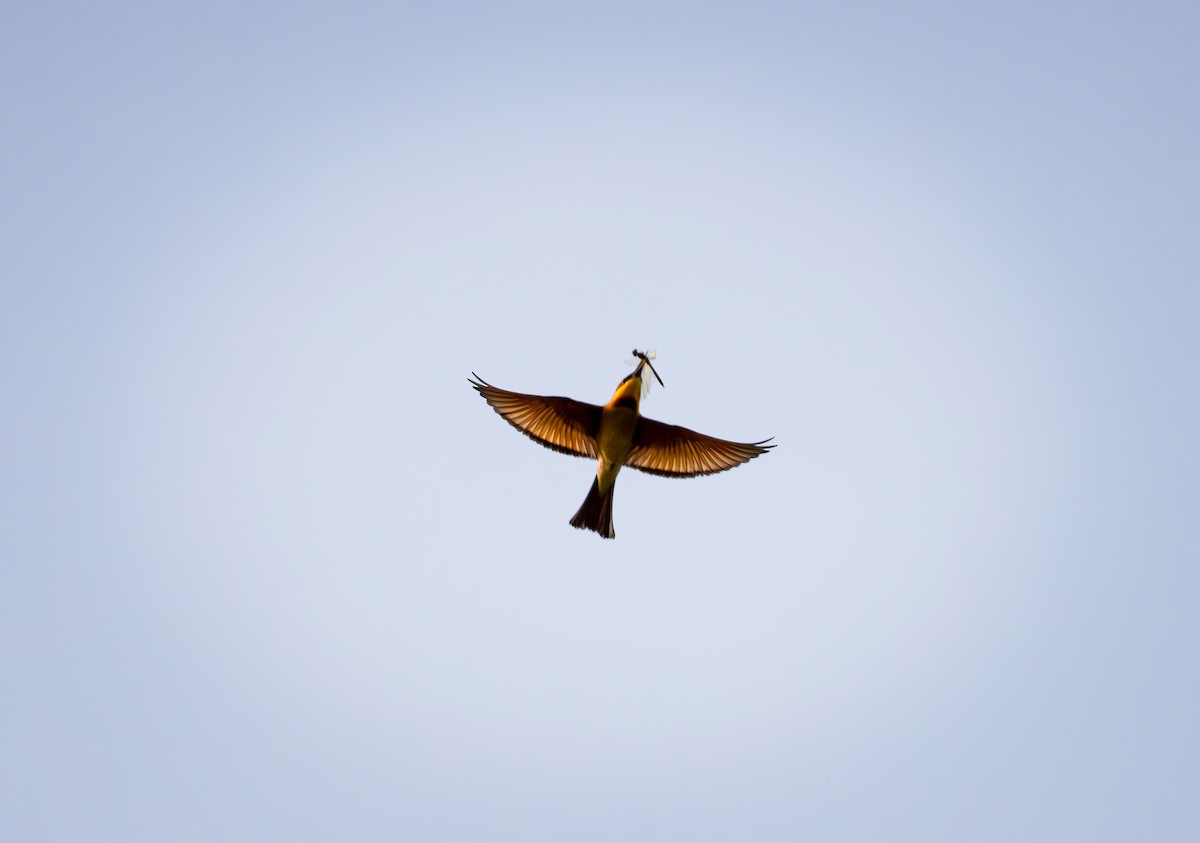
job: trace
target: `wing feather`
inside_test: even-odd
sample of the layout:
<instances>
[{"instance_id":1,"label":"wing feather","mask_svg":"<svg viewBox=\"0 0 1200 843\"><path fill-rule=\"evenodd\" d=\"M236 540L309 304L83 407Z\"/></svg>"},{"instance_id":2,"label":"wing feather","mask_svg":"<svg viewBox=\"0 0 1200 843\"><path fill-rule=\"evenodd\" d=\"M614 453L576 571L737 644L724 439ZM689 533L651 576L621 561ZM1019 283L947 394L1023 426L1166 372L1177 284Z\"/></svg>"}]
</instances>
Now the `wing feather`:
<instances>
[{"instance_id":1,"label":"wing feather","mask_svg":"<svg viewBox=\"0 0 1200 843\"><path fill-rule=\"evenodd\" d=\"M598 454L596 438L599 430L601 407L562 397L545 397L512 392L492 386L473 372L474 379L469 381L472 385L496 412L516 429L540 444L555 451L575 456L596 459Z\"/></svg>"},{"instance_id":2,"label":"wing feather","mask_svg":"<svg viewBox=\"0 0 1200 843\"><path fill-rule=\"evenodd\" d=\"M754 443L736 443L704 435L683 427L665 424L643 417L639 421L634 436L634 445L624 463L630 467L647 473L672 477L691 477L721 472L745 463L775 447L766 444L770 439Z\"/></svg>"}]
</instances>

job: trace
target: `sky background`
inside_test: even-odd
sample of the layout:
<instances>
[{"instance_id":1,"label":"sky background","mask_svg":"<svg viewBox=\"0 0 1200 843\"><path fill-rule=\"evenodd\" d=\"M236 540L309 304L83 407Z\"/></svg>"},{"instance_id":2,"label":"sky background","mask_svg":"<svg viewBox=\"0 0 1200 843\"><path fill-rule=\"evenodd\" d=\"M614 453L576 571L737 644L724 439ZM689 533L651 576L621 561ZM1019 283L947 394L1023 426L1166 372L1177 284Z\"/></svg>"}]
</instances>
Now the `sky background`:
<instances>
[{"instance_id":1,"label":"sky background","mask_svg":"<svg viewBox=\"0 0 1200 843\"><path fill-rule=\"evenodd\" d=\"M27 841L1195 840L1200 833L1200 540L1200 339L1200 14L1193 3L208 3L10 3L0 14L0 839ZM503 423L466 384L471 370L503 388L604 402L624 374L632 347L656 349L663 380L642 406L647 416L741 442L776 436L776 451L728 474L682 482L625 471L615 494L615 542L569 528L595 466L538 448Z\"/></svg>"}]
</instances>

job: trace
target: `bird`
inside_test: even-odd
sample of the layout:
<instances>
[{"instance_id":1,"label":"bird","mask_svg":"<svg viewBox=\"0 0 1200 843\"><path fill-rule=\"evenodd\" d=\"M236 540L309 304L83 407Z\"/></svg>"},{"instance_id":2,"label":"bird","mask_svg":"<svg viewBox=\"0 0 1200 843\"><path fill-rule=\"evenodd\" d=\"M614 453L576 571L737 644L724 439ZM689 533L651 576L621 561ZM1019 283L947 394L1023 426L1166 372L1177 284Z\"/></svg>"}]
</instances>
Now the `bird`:
<instances>
[{"instance_id":1,"label":"bird","mask_svg":"<svg viewBox=\"0 0 1200 843\"><path fill-rule=\"evenodd\" d=\"M609 402L602 407L564 397L550 397L512 392L493 386L472 371L471 385L505 421L537 443L563 454L598 460L596 476L583 503L569 523L578 529L594 531L606 539L614 539L613 500L616 478L623 465L653 475L682 478L713 474L739 466L775 447L770 439L749 443L739 443L708 436L680 426L655 421L640 414L640 402L650 382L643 379L647 367L661 386L666 386L651 362L655 353L633 350L637 368L620 382Z\"/></svg>"}]
</instances>

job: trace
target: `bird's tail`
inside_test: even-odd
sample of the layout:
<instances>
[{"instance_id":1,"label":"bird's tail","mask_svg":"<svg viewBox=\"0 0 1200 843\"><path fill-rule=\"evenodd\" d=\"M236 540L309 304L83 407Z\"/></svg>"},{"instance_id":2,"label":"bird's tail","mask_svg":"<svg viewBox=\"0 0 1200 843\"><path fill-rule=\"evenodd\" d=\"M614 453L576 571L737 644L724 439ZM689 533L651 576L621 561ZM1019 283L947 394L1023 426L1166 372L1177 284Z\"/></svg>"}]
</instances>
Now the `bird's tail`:
<instances>
[{"instance_id":1,"label":"bird's tail","mask_svg":"<svg viewBox=\"0 0 1200 843\"><path fill-rule=\"evenodd\" d=\"M615 533L612 522L612 513L613 495L615 488L615 481L604 493L599 492L598 478L596 477L584 502L569 524L577 528L595 531L603 537L610 539L615 538Z\"/></svg>"}]
</instances>

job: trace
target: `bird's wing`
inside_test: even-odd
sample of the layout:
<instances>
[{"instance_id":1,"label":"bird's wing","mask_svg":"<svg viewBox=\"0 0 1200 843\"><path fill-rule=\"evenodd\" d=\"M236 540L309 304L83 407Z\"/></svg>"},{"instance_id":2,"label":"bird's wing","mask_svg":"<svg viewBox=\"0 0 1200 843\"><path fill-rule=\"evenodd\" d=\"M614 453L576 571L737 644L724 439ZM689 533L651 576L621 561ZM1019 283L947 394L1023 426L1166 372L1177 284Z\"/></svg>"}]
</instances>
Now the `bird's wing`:
<instances>
[{"instance_id":1,"label":"bird's wing","mask_svg":"<svg viewBox=\"0 0 1200 843\"><path fill-rule=\"evenodd\" d=\"M736 467L766 452L775 446L764 444L770 439L755 443L736 443L704 435L683 427L665 424L642 416L635 430L633 447L624 463L632 468L652 474L673 477L691 477L716 473Z\"/></svg>"},{"instance_id":2,"label":"bird's wing","mask_svg":"<svg viewBox=\"0 0 1200 843\"><path fill-rule=\"evenodd\" d=\"M601 407L562 397L544 397L513 392L493 387L473 373L475 380L469 381L496 412L514 427L535 441L553 450L575 456L596 459L598 455L597 440L601 414Z\"/></svg>"}]
</instances>

